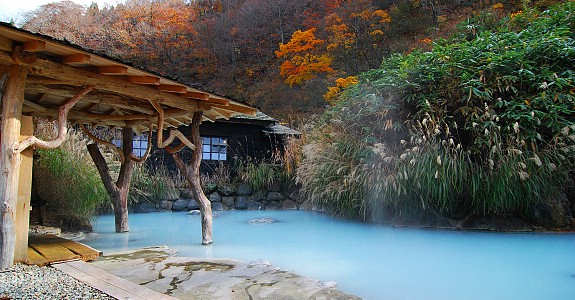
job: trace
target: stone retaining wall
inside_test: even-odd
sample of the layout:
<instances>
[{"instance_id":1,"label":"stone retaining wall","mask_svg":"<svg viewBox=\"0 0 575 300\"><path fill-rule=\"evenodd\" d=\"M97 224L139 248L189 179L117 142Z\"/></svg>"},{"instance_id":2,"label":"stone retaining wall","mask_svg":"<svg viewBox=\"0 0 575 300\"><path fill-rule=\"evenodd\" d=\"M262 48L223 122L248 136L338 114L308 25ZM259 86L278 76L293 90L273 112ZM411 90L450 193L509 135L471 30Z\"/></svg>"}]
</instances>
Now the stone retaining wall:
<instances>
[{"instance_id":1,"label":"stone retaining wall","mask_svg":"<svg viewBox=\"0 0 575 300\"><path fill-rule=\"evenodd\" d=\"M268 210L291 209L303 209L302 204L303 200L299 196L299 188L294 184L282 183L280 182L269 185L264 189L258 190L254 190L251 185L246 183L214 185L209 187L204 191L211 203L212 211L239 210ZM194 210L198 210L198 203L193 199L190 189L184 188L175 193L167 193L172 195L156 204L145 202L132 207L132 211L137 212L150 212L160 210L185 211Z\"/></svg>"}]
</instances>

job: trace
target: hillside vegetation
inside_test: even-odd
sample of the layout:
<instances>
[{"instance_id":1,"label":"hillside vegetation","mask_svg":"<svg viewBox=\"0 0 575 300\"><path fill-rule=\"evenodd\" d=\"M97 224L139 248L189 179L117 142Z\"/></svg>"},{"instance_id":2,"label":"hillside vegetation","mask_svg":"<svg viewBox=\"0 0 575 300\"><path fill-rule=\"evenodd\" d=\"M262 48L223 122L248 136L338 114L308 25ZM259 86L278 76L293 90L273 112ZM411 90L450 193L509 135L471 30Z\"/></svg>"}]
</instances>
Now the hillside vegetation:
<instances>
[{"instance_id":1,"label":"hillside vegetation","mask_svg":"<svg viewBox=\"0 0 575 300\"><path fill-rule=\"evenodd\" d=\"M201 85L210 90L255 104L271 115L284 121L295 120L299 121L321 111L344 88L355 81L358 74L378 67L384 57L420 48L429 49L431 41L450 34L458 22L487 11L503 14L521 9L523 0L480 1L470 0L206 0L127 0L119 1L117 5L100 7L96 4L87 7L68 1L47 4L25 15L19 23L26 29L67 40L102 53L122 59L188 83ZM556 1L538 0L532 5L543 6Z\"/></svg>"},{"instance_id":2,"label":"hillside vegetation","mask_svg":"<svg viewBox=\"0 0 575 300\"><path fill-rule=\"evenodd\" d=\"M491 216L518 217L542 226L559 227L572 225L571 212L575 199L566 200L566 195L573 186L575 154L575 2L568 2L543 11L528 9L505 16L487 12L460 24L453 38L435 42L429 52L417 50L407 54L397 54L385 59L381 67L362 74L359 83L348 90L317 122L304 149L304 159L297 173L305 194L320 208L340 216L370 220L387 219L400 223L419 222L439 217L455 220L465 220L471 216Z\"/></svg>"}]
</instances>

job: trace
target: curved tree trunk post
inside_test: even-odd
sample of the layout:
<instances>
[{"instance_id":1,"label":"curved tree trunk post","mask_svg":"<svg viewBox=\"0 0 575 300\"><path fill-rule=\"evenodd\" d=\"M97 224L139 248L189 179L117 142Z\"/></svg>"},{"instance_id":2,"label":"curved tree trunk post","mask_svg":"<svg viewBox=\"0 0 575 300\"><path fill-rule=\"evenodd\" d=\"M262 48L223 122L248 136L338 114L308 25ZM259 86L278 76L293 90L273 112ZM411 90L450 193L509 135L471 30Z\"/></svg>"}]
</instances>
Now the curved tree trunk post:
<instances>
[{"instance_id":1,"label":"curved tree trunk post","mask_svg":"<svg viewBox=\"0 0 575 300\"><path fill-rule=\"evenodd\" d=\"M91 144L87 145L88 150L96 166L105 187L110 197L114 209L115 221L115 231L119 233L129 231L128 218L128 196L130 183L134 165L134 161L126 158L132 153L133 147L133 130L130 128L123 128L123 144L122 146L125 159L121 163L120 173L117 182L114 183L105 160L100 151L97 144Z\"/></svg>"},{"instance_id":2,"label":"curved tree trunk post","mask_svg":"<svg viewBox=\"0 0 575 300\"><path fill-rule=\"evenodd\" d=\"M129 232L128 219L128 195L134 166L134 162L129 158L133 150L133 132L132 128L123 128L122 132L123 136L123 141L122 146L125 159L122 163L118 179L116 184L119 190L118 198L115 207L115 220L116 232Z\"/></svg>"},{"instance_id":3,"label":"curved tree trunk post","mask_svg":"<svg viewBox=\"0 0 575 300\"><path fill-rule=\"evenodd\" d=\"M0 269L6 269L12 266L14 262L14 254L16 243L16 229L15 227L16 207L18 195L18 187L21 158L18 152L21 123L21 116L24 97L24 89L27 76L26 66L11 65L3 75L8 75L7 80L3 91L2 100L2 108L0 148L1 157L0 162L0 225L1 229L0 234Z\"/></svg>"},{"instance_id":4,"label":"curved tree trunk post","mask_svg":"<svg viewBox=\"0 0 575 300\"><path fill-rule=\"evenodd\" d=\"M192 142L196 148L192 153L192 157L189 165L185 165L180 157L177 153L171 153L178 168L186 178L191 189L194 197L198 203L200 209L202 220L202 244L207 245L213 243L212 228L212 214L211 203L203 192L200 181L200 167L202 156L202 144L199 129L203 113L200 110L194 113L192 122L190 126L192 134Z\"/></svg>"}]
</instances>

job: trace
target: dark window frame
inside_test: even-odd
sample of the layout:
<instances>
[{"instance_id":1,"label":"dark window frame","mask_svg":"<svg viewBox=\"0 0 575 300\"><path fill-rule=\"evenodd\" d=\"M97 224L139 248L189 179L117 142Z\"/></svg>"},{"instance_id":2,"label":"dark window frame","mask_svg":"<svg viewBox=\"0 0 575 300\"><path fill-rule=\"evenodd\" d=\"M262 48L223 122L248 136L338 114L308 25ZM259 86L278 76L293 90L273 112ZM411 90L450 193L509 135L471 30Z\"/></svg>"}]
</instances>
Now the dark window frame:
<instances>
[{"instance_id":1,"label":"dark window frame","mask_svg":"<svg viewBox=\"0 0 575 300\"><path fill-rule=\"evenodd\" d=\"M202 136L202 160L207 161L227 161L228 145L228 138L220 136Z\"/></svg>"}]
</instances>

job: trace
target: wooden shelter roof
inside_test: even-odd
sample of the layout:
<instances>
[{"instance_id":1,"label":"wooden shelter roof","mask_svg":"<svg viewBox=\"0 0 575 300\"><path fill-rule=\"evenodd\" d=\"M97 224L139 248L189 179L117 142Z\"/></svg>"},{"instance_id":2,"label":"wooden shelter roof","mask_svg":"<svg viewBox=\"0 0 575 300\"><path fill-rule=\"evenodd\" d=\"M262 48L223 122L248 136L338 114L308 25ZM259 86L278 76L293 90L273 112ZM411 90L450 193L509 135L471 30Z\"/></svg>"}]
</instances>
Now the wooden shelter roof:
<instances>
[{"instance_id":1,"label":"wooden shelter roof","mask_svg":"<svg viewBox=\"0 0 575 300\"><path fill-rule=\"evenodd\" d=\"M20 64L27 66L28 73L26 82L23 114L35 117L57 118L59 106L65 103L86 86L94 86L93 90L87 94L73 107L68 116L68 120L94 126L131 127L137 132L156 130L158 117L157 103L164 111L164 128L191 124L193 112L203 110L203 120L214 121L221 118L227 119L240 114L256 115L257 109L245 103L212 93L131 65L113 58L100 55L64 41L16 28L6 23L0 23L0 65Z\"/></svg>"}]
</instances>

